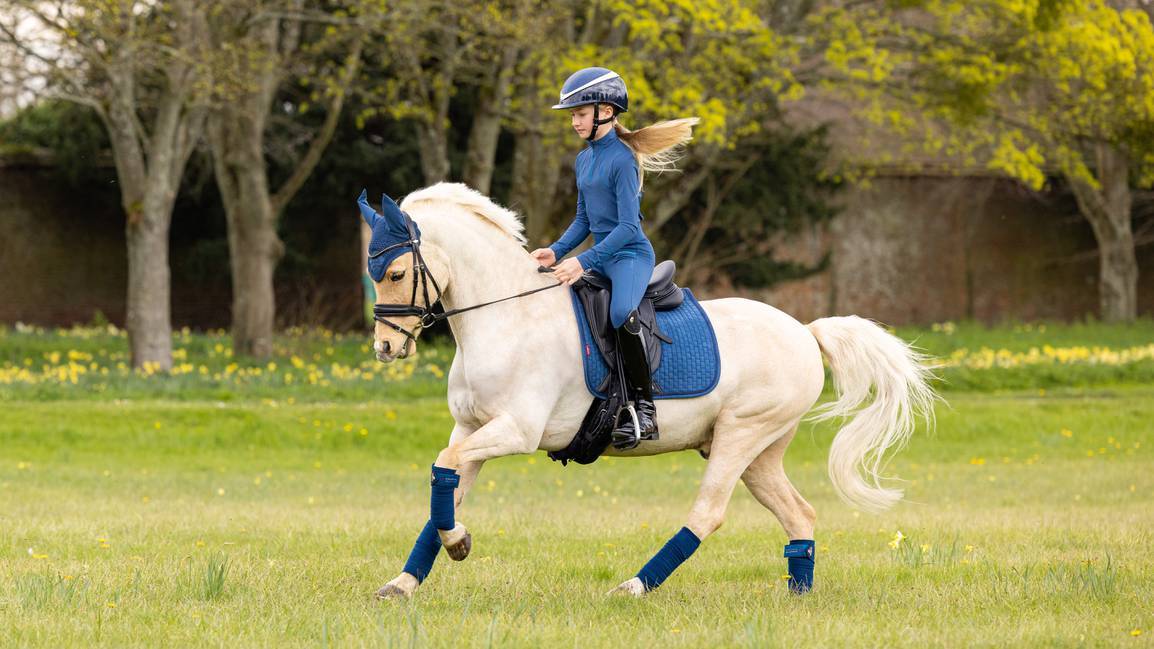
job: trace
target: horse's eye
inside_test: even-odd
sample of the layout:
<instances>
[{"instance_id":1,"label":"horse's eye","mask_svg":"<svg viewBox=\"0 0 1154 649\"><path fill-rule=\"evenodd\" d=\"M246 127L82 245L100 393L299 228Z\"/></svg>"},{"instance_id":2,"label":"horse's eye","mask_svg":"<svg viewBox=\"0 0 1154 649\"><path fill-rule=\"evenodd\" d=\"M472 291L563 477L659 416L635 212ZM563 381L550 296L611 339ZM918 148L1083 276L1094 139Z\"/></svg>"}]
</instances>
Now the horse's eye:
<instances>
[{"instance_id":1,"label":"horse's eye","mask_svg":"<svg viewBox=\"0 0 1154 649\"><path fill-rule=\"evenodd\" d=\"M397 271L390 274L390 280L396 282L394 281L399 281L405 276L405 271Z\"/></svg>"}]
</instances>

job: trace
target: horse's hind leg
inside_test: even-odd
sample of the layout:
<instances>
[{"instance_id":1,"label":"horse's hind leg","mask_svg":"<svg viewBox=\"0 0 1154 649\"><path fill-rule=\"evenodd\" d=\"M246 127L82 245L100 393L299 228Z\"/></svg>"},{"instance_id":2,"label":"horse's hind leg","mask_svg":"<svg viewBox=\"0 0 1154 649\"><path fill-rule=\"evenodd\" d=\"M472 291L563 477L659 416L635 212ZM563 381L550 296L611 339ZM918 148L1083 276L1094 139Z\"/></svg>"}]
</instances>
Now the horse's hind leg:
<instances>
[{"instance_id":1,"label":"horse's hind leg","mask_svg":"<svg viewBox=\"0 0 1154 649\"><path fill-rule=\"evenodd\" d=\"M786 555L789 559L790 587L794 592L805 592L811 588L813 575L815 510L800 494L787 477L783 465L783 456L796 431L797 427L765 449L746 469L742 476L743 481L757 500L777 517L791 542L786 548Z\"/></svg>"},{"instance_id":2,"label":"horse's hind leg","mask_svg":"<svg viewBox=\"0 0 1154 649\"><path fill-rule=\"evenodd\" d=\"M671 573L695 551L702 541L722 525L727 507L737 482L751 461L759 455L775 437L792 430L797 425L795 420L772 436L762 434L763 426L755 426L750 422L742 422L737 426L720 425L725 432L723 437L715 438L699 492L684 527L631 579L624 582L611 592L639 596L658 587Z\"/></svg>"}]
</instances>

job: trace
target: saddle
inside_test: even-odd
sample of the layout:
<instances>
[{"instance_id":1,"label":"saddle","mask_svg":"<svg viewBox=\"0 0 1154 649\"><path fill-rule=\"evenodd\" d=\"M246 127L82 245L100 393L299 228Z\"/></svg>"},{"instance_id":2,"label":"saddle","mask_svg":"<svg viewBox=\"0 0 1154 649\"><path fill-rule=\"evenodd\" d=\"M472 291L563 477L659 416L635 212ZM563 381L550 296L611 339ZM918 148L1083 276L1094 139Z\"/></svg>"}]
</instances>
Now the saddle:
<instances>
[{"instance_id":1,"label":"saddle","mask_svg":"<svg viewBox=\"0 0 1154 649\"><path fill-rule=\"evenodd\" d=\"M638 307L638 312L651 370L655 374L661 362L661 344L655 344L654 338L669 344L673 341L659 329L654 312L674 309L681 305L684 300L683 290L672 281L677 267L674 261L666 260L655 266L646 290ZM609 316L611 297L611 281L603 275L591 270L573 285L573 290L584 308L590 329L599 352L611 369L617 367L616 338ZM596 391L604 393L614 374L612 370ZM660 386L654 384L653 390L656 395L661 392Z\"/></svg>"},{"instance_id":2,"label":"saddle","mask_svg":"<svg viewBox=\"0 0 1154 649\"><path fill-rule=\"evenodd\" d=\"M606 395L605 399L595 398L585 416L578 432L568 447L559 451L549 453L549 458L566 464L570 459L585 465L595 461L609 445L616 413L624 400L624 386L620 385L620 372L616 371L619 361L616 348L616 338L609 316L611 296L611 280L600 273L589 271L571 287L583 307L596 347L610 369L597 391ZM662 346L657 341L672 343L672 339L661 331L656 320L656 311L674 310L684 302L683 290L673 282L676 266L672 260L666 260L655 266L645 293L638 307L638 313L651 371L655 374L661 362ZM652 387L653 394L660 394L662 388L654 381Z\"/></svg>"}]
</instances>

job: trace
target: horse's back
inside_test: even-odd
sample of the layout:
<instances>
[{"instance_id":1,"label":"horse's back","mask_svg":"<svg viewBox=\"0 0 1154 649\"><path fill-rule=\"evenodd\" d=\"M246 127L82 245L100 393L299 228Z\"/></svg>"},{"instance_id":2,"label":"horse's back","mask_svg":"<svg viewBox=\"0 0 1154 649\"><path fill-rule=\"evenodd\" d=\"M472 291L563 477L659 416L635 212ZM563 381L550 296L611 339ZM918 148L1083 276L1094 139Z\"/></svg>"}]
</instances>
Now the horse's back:
<instances>
[{"instance_id":1,"label":"horse's back","mask_svg":"<svg viewBox=\"0 0 1154 649\"><path fill-rule=\"evenodd\" d=\"M721 374L717 387L706 395L694 398L662 400L656 405L661 438L625 452L608 449L607 455L649 455L690 448L709 448L715 435L720 433L715 424L722 417L763 419L767 422L788 421L799 417L810 409L820 395L824 379L820 350L815 339L805 326L789 315L767 304L743 298L723 298L700 302L715 329L721 358Z\"/></svg>"}]
</instances>

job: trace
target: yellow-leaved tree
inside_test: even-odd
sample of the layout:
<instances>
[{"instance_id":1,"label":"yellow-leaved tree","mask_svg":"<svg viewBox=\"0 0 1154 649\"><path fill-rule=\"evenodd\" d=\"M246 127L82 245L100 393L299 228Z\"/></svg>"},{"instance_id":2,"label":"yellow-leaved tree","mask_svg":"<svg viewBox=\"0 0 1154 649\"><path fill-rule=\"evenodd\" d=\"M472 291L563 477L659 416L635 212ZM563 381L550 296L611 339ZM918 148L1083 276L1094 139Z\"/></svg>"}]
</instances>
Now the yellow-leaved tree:
<instances>
[{"instance_id":1,"label":"yellow-leaved tree","mask_svg":"<svg viewBox=\"0 0 1154 649\"><path fill-rule=\"evenodd\" d=\"M1067 181L1096 238L1099 257L1100 316L1109 322L1135 319L1138 271L1132 227L1133 188L1154 185L1154 38L1149 5L1135 2L1110 3L1088 0L905 0L898 2L868 2L829 6L814 16L814 32L821 31L829 88L851 97L863 116L916 139L918 145L964 167L978 164L1003 173L1039 190L1051 176Z\"/></svg>"},{"instance_id":2,"label":"yellow-leaved tree","mask_svg":"<svg viewBox=\"0 0 1154 649\"><path fill-rule=\"evenodd\" d=\"M631 108L621 119L624 126L633 130L658 121L686 117L701 118L685 158L677 165L681 173L646 177L646 231L659 239L663 227L685 210L692 196L711 181L723 176L722 186L730 186L754 164L752 149L735 154L735 148L764 134L780 115L780 103L800 96L803 89L795 75L799 46L795 39L783 37L782 18L774 15L772 3L745 0L712 0L705 2L658 0L603 0L570 7L569 14L556 21L556 36L538 41L518 71L522 91L515 94L512 113L521 125L532 125L517 135L517 159L538 161L535 186L548 196L535 201L522 197L533 183L514 183L516 197L535 208L528 213L529 237L535 243L545 243L558 225L552 218L572 219L573 203L566 193L557 194L558 165L571 164L574 149L580 146L569 129L569 116L549 110L566 76L589 65L612 68L626 80ZM548 201L552 214L542 214Z\"/></svg>"}]
</instances>

